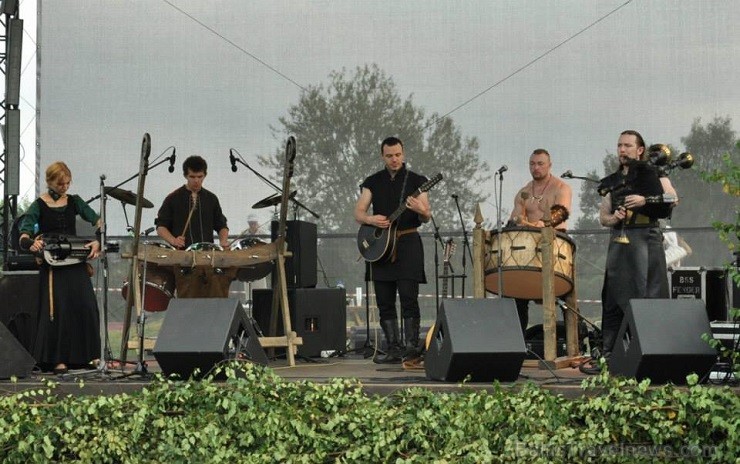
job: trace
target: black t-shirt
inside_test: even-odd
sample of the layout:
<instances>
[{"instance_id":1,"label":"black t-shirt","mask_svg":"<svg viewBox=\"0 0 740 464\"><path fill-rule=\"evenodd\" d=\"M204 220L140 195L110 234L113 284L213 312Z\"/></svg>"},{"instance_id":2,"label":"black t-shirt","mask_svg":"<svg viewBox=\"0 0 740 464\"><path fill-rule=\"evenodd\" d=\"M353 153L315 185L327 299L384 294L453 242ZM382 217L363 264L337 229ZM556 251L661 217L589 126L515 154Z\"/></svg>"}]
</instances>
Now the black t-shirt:
<instances>
[{"instance_id":1,"label":"black t-shirt","mask_svg":"<svg viewBox=\"0 0 740 464\"><path fill-rule=\"evenodd\" d=\"M214 239L214 230L217 234L222 228L227 228L227 221L223 213L217 196L206 189L201 189L187 230L185 234L186 246L196 243L206 242L212 243ZM182 186L168 195L163 202L159 210L155 223L157 227L164 226L175 236L181 235L186 224L191 206L191 193L186 187Z\"/></svg>"},{"instance_id":2,"label":"black t-shirt","mask_svg":"<svg viewBox=\"0 0 740 464\"><path fill-rule=\"evenodd\" d=\"M413 193L426 182L427 178L406 169L405 163L393 179L388 170L384 169L368 177L359 187L372 191L372 206L373 214L380 214L388 217L399 207L407 197ZM422 223L417 213L407 209L397 220L398 230L419 227Z\"/></svg>"},{"instance_id":3,"label":"black t-shirt","mask_svg":"<svg viewBox=\"0 0 740 464\"><path fill-rule=\"evenodd\" d=\"M406 198L427 181L426 177L407 170L405 164L393 179L386 168L370 176L361 184L361 188L366 188L372 192L372 203L373 214L391 215ZM367 280L384 281L412 280L422 283L426 283L426 277L424 269L424 255L422 242L418 232L401 236L398 240L396 258L395 262L387 261L370 263L371 274L366 276ZM417 213L407 209L397 220L398 230L403 230L420 226L422 223ZM406 184L404 188L404 178L406 178Z\"/></svg>"}]
</instances>

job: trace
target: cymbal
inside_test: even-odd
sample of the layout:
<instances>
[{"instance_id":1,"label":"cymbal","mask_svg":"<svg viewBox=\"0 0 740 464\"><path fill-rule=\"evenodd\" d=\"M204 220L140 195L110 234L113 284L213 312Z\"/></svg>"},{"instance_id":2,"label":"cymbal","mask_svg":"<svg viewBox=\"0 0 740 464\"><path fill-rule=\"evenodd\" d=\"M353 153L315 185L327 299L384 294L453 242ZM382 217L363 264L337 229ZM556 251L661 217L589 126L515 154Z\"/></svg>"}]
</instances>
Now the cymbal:
<instances>
[{"instance_id":1,"label":"cymbal","mask_svg":"<svg viewBox=\"0 0 740 464\"><path fill-rule=\"evenodd\" d=\"M105 191L107 195L122 202L127 204L136 205L137 199L137 195L130 191L112 187L105 187ZM142 198L142 208L153 208L154 205L150 201L143 197Z\"/></svg>"},{"instance_id":2,"label":"cymbal","mask_svg":"<svg viewBox=\"0 0 740 464\"><path fill-rule=\"evenodd\" d=\"M282 194L276 193L265 198L255 203L252 207L254 209L258 209L275 206L280 204L282 198ZM295 190L290 193L289 198L293 198L297 194L297 190Z\"/></svg>"}]
</instances>

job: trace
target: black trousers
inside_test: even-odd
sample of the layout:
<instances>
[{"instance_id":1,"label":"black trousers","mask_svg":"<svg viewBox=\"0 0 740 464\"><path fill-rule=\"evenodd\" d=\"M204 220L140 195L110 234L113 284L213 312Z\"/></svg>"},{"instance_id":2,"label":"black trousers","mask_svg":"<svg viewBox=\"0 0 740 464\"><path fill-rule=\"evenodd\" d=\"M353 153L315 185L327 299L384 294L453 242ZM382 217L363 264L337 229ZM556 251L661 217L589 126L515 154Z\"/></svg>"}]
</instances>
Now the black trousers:
<instances>
[{"instance_id":1,"label":"black trousers","mask_svg":"<svg viewBox=\"0 0 740 464\"><path fill-rule=\"evenodd\" d=\"M403 319L420 317L420 310L418 302L419 286L419 282L412 280L399 280L397 281L374 281L377 303L379 311L380 320L384 320L397 319L396 304L396 294L399 295Z\"/></svg>"},{"instance_id":2,"label":"black trousers","mask_svg":"<svg viewBox=\"0 0 740 464\"><path fill-rule=\"evenodd\" d=\"M517 310L522 330L522 333L525 333L528 326L529 316L529 299L520 299L516 298L515 303Z\"/></svg>"}]
</instances>

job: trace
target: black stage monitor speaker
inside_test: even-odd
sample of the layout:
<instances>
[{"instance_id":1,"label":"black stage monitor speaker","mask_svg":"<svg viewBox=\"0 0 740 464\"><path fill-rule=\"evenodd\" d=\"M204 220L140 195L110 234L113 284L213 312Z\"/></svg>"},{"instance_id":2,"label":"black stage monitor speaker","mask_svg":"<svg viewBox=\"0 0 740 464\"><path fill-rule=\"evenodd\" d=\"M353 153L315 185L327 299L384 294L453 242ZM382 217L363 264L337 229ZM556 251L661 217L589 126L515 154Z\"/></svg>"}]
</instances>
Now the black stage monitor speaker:
<instances>
[{"instance_id":1,"label":"black stage monitor speaker","mask_svg":"<svg viewBox=\"0 0 740 464\"><path fill-rule=\"evenodd\" d=\"M292 328L303 340L303 344L298 346L298 354L307 357L319 357L322 351L346 351L346 291L342 288L315 288L299 289L287 289ZM269 330L273 293L271 289L254 289L253 294L253 311L252 315L266 335ZM278 316L278 335L284 334L282 317Z\"/></svg>"},{"instance_id":2,"label":"black stage monitor speaker","mask_svg":"<svg viewBox=\"0 0 740 464\"><path fill-rule=\"evenodd\" d=\"M9 271L0 276L0 322L9 330L27 351L32 351L36 335L37 315L39 300L39 271Z\"/></svg>"},{"instance_id":3,"label":"black stage monitor speaker","mask_svg":"<svg viewBox=\"0 0 740 464\"><path fill-rule=\"evenodd\" d=\"M631 299L618 334L608 365L612 374L635 378L640 380L648 378L654 383L672 382L676 384L685 384L687 374L696 373L701 379L710 371L717 358L717 352L702 338L702 334L712 334L703 301L696 299Z\"/></svg>"},{"instance_id":4,"label":"black stage monitor speaker","mask_svg":"<svg viewBox=\"0 0 740 464\"><path fill-rule=\"evenodd\" d=\"M13 376L20 378L29 377L35 364L35 360L6 327L4 324L0 323L0 379L8 379Z\"/></svg>"},{"instance_id":5,"label":"black stage monitor speaker","mask_svg":"<svg viewBox=\"0 0 740 464\"><path fill-rule=\"evenodd\" d=\"M470 375L472 381L514 381L518 378L526 353L524 340L515 304L512 299L450 299L442 301L425 359L426 375L428 379L447 381L459 381Z\"/></svg>"},{"instance_id":6,"label":"black stage monitor speaker","mask_svg":"<svg viewBox=\"0 0 740 464\"><path fill-rule=\"evenodd\" d=\"M311 288L316 287L317 281L317 225L309 222L295 220L286 222L286 239L288 251L292 252L292 256L285 259L286 277L288 287L295 288ZM277 235L279 222L273 221L271 225L271 233L274 240Z\"/></svg>"},{"instance_id":7,"label":"black stage monitor speaker","mask_svg":"<svg viewBox=\"0 0 740 464\"><path fill-rule=\"evenodd\" d=\"M217 363L235 358L250 360L255 363L264 365L268 363L267 357L259 342L253 323L247 316L239 300L226 298L171 299L152 353L166 375L177 374L184 380L193 375L195 368L199 369L198 378L208 374Z\"/></svg>"}]
</instances>

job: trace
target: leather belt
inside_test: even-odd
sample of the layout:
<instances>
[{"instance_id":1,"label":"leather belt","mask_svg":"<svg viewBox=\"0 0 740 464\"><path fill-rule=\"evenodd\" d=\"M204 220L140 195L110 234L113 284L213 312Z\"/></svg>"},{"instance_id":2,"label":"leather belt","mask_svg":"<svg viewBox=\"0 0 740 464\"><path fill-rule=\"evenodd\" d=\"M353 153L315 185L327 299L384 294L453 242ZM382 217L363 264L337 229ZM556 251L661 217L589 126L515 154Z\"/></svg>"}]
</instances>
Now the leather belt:
<instances>
[{"instance_id":1,"label":"leather belt","mask_svg":"<svg viewBox=\"0 0 740 464\"><path fill-rule=\"evenodd\" d=\"M396 238L400 238L401 236L417 232L418 228L414 227L415 228L412 228L401 230L396 231Z\"/></svg>"},{"instance_id":2,"label":"leather belt","mask_svg":"<svg viewBox=\"0 0 740 464\"><path fill-rule=\"evenodd\" d=\"M396 233L396 239L400 238L401 236L417 232L418 228L414 227L415 228L411 228L402 230L397 230ZM397 257L398 244L396 242L396 246L393 251L391 258L391 262L395 262Z\"/></svg>"},{"instance_id":3,"label":"leather belt","mask_svg":"<svg viewBox=\"0 0 740 464\"><path fill-rule=\"evenodd\" d=\"M638 213L634 213L628 210L626 219L625 228L657 227L659 225L656 220L648 216Z\"/></svg>"}]
</instances>

